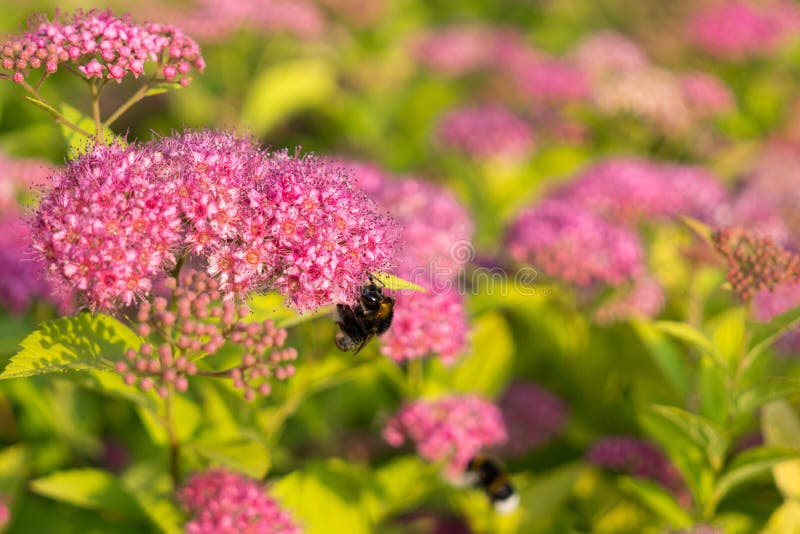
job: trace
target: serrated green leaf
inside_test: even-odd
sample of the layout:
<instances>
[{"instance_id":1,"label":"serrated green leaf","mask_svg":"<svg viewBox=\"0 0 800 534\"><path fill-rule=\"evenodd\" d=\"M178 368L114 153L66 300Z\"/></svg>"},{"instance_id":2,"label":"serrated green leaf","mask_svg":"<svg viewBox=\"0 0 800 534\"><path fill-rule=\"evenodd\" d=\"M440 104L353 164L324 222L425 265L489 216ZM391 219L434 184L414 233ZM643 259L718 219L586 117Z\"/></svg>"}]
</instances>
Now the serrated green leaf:
<instances>
[{"instance_id":1,"label":"serrated green leaf","mask_svg":"<svg viewBox=\"0 0 800 534\"><path fill-rule=\"evenodd\" d=\"M731 490L755 478L767 473L775 466L783 462L800 458L800 451L785 447L767 446L762 446L745 450L734 457L717 483L714 497L715 503L719 503Z\"/></svg>"},{"instance_id":2,"label":"serrated green leaf","mask_svg":"<svg viewBox=\"0 0 800 534\"><path fill-rule=\"evenodd\" d=\"M144 95L145 97L152 96L160 94L165 93L171 90L178 90L184 87L179 83L175 83L163 82L152 87L146 91Z\"/></svg>"},{"instance_id":3,"label":"serrated green leaf","mask_svg":"<svg viewBox=\"0 0 800 534\"><path fill-rule=\"evenodd\" d=\"M102 314L92 315L88 313L83 313L73 317L62 318L42 323L39 329L27 336L21 343L22 350L14 356L0 375L0 379L18 378L42 374L75 370L110 370L116 360L122 359L127 349L138 350L141 340L135 333L114 318Z\"/></svg>"},{"instance_id":4,"label":"serrated green leaf","mask_svg":"<svg viewBox=\"0 0 800 534\"><path fill-rule=\"evenodd\" d=\"M327 101L336 89L336 76L331 66L321 59L296 59L272 66L259 74L248 83L249 91L245 98L241 116L241 123L259 136L266 134L273 128L297 112L317 106Z\"/></svg>"},{"instance_id":5,"label":"serrated green leaf","mask_svg":"<svg viewBox=\"0 0 800 534\"><path fill-rule=\"evenodd\" d=\"M254 440L241 440L226 442L221 442L210 440L196 440L187 444L187 448L211 462L212 465L220 465L244 474L252 478L261 479L265 477L270 467L270 459L269 452L263 444Z\"/></svg>"},{"instance_id":6,"label":"serrated green leaf","mask_svg":"<svg viewBox=\"0 0 800 534\"><path fill-rule=\"evenodd\" d=\"M74 505L82 508L112 510L130 516L141 516L141 511L135 500L120 481L113 474L97 469L87 468L61 471L30 481L30 489L37 494Z\"/></svg>"},{"instance_id":7,"label":"serrated green leaf","mask_svg":"<svg viewBox=\"0 0 800 534\"><path fill-rule=\"evenodd\" d=\"M713 358L715 362L724 367L726 362L715 345L712 342L703 332L687 323L672 321L655 321L654 326L663 332L676 338L688 343L696 348L703 354L707 354Z\"/></svg>"},{"instance_id":8,"label":"serrated green leaf","mask_svg":"<svg viewBox=\"0 0 800 534\"><path fill-rule=\"evenodd\" d=\"M86 151L86 149L94 144L94 139L88 137L61 123L61 131L71 154L76 156ZM94 134L95 130L95 125L93 119L84 115L80 111L66 103L60 105L62 116L74 124L86 131ZM103 132L103 143L108 144L116 142L121 142L110 129L105 128Z\"/></svg>"},{"instance_id":9,"label":"serrated green leaf","mask_svg":"<svg viewBox=\"0 0 800 534\"><path fill-rule=\"evenodd\" d=\"M762 411L762 430L766 444L779 447L787 447L800 452L800 420L790 404L785 399L767 404ZM800 460L792 460L773 466L773 475L777 486L786 498L800 499Z\"/></svg>"},{"instance_id":10,"label":"serrated green leaf","mask_svg":"<svg viewBox=\"0 0 800 534\"><path fill-rule=\"evenodd\" d=\"M674 529L687 528L694 524L692 516L675 500L675 496L658 483L643 479L628 477L619 477L618 484L620 490L630 494L640 502L659 516Z\"/></svg>"},{"instance_id":11,"label":"serrated green leaf","mask_svg":"<svg viewBox=\"0 0 800 534\"><path fill-rule=\"evenodd\" d=\"M388 289L398 291L407 290L419 292L428 292L423 287L388 273L379 271L371 274L373 277L378 280Z\"/></svg>"},{"instance_id":12,"label":"serrated green leaf","mask_svg":"<svg viewBox=\"0 0 800 534\"><path fill-rule=\"evenodd\" d=\"M722 467L728 444L723 432L716 428L711 421L701 416L673 406L655 405L652 410L679 428L694 443L705 452L712 467L718 471Z\"/></svg>"}]
</instances>

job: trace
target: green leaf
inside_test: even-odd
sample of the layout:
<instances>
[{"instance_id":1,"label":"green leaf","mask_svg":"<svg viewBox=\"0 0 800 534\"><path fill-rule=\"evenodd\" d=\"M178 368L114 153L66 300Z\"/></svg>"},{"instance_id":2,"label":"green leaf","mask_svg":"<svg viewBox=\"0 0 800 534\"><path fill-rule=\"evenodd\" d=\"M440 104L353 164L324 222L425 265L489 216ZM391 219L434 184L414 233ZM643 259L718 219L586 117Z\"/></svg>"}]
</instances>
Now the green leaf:
<instances>
[{"instance_id":1,"label":"green leaf","mask_svg":"<svg viewBox=\"0 0 800 534\"><path fill-rule=\"evenodd\" d=\"M745 338L747 315L747 310L742 305L725 310L712 320L709 325L712 333L712 341L725 361L732 367L736 366L743 356L745 351Z\"/></svg>"},{"instance_id":2,"label":"green leaf","mask_svg":"<svg viewBox=\"0 0 800 534\"><path fill-rule=\"evenodd\" d=\"M63 136L72 155L76 156L86 151L86 149L94 144L94 139L88 137L61 123L61 131ZM74 124L86 131L94 134L95 130L95 125L93 119L82 114L80 111L66 103L62 103L60 107L62 116ZM116 141L120 141L109 128L105 128L103 132L103 143L110 144Z\"/></svg>"},{"instance_id":3,"label":"green leaf","mask_svg":"<svg viewBox=\"0 0 800 534\"><path fill-rule=\"evenodd\" d=\"M21 487L24 479L26 478L31 467L30 465L29 453L25 446L18 444L0 449L0 486L6 495L7 499L13 496Z\"/></svg>"},{"instance_id":4,"label":"green leaf","mask_svg":"<svg viewBox=\"0 0 800 534\"><path fill-rule=\"evenodd\" d=\"M320 59L296 59L269 67L248 83L250 89L244 100L241 118L242 124L259 136L263 136L276 126L298 112L327 102L336 89L336 75L330 64Z\"/></svg>"},{"instance_id":5,"label":"green leaf","mask_svg":"<svg viewBox=\"0 0 800 534\"><path fill-rule=\"evenodd\" d=\"M538 476L529 484L519 484L520 505L523 525L540 523L557 514L559 509L571 494L578 478L586 467L580 463L570 463L545 472Z\"/></svg>"},{"instance_id":6,"label":"green leaf","mask_svg":"<svg viewBox=\"0 0 800 534\"><path fill-rule=\"evenodd\" d=\"M391 460L374 471L372 475L375 483L375 487L372 492L367 494L368 507L373 515L375 522L380 522L386 517L411 509L423 500L439 482L439 476L434 467L425 463L418 456L402 456Z\"/></svg>"},{"instance_id":7,"label":"green leaf","mask_svg":"<svg viewBox=\"0 0 800 534\"><path fill-rule=\"evenodd\" d=\"M800 307L788 311L774 318L768 324L760 324L755 327L751 346L744 359L742 364L745 369L753 364L756 358L768 348L784 334L800 325Z\"/></svg>"},{"instance_id":8,"label":"green leaf","mask_svg":"<svg viewBox=\"0 0 800 534\"><path fill-rule=\"evenodd\" d=\"M178 83L163 82L156 85L147 90L144 95L145 97L152 96L168 92L168 91L175 90L183 89L182 85Z\"/></svg>"},{"instance_id":9,"label":"green leaf","mask_svg":"<svg viewBox=\"0 0 800 534\"><path fill-rule=\"evenodd\" d=\"M124 486L113 474L97 469L88 468L62 471L31 481L30 488L35 493L82 508L112 510L130 516L138 516L142 514L135 500L129 493Z\"/></svg>"},{"instance_id":10,"label":"green leaf","mask_svg":"<svg viewBox=\"0 0 800 534\"><path fill-rule=\"evenodd\" d=\"M457 361L452 369L451 385L453 389L463 392L476 392L488 398L496 397L505 389L512 373L514 357L514 344L511 332L504 318L498 313L485 313L473 322L474 329L471 343L472 347L470 354Z\"/></svg>"},{"instance_id":11,"label":"green leaf","mask_svg":"<svg viewBox=\"0 0 800 534\"><path fill-rule=\"evenodd\" d=\"M323 464L315 464L301 471L295 471L273 484L271 493L281 501L283 506L289 510L303 527L306 534L324 534L338 532L353 534L367 534L374 531L363 509L362 489L358 481L339 470Z\"/></svg>"},{"instance_id":12,"label":"green leaf","mask_svg":"<svg viewBox=\"0 0 800 534\"><path fill-rule=\"evenodd\" d=\"M708 244L713 246L712 237L713 231L712 227L694 218L686 216L680 216L679 218L683 224L684 224Z\"/></svg>"},{"instance_id":13,"label":"green leaf","mask_svg":"<svg viewBox=\"0 0 800 534\"><path fill-rule=\"evenodd\" d=\"M640 320L631 320L630 324L645 347L656 365L681 399L685 399L689 393L690 383L687 369L681 353L663 332L653 326L651 322Z\"/></svg>"},{"instance_id":14,"label":"green leaf","mask_svg":"<svg viewBox=\"0 0 800 534\"><path fill-rule=\"evenodd\" d=\"M185 517L176 506L174 499L174 489L171 481L164 468L163 461L154 460L136 463L122 474L122 482L129 493L134 497L145 514L159 530L165 534L180 534L184 531Z\"/></svg>"},{"instance_id":15,"label":"green leaf","mask_svg":"<svg viewBox=\"0 0 800 534\"><path fill-rule=\"evenodd\" d=\"M713 358L715 362L724 367L726 362L715 345L711 341L703 332L687 323L672 321L657 321L653 325L663 332L676 338L688 343L696 348L703 354L707 354Z\"/></svg>"},{"instance_id":16,"label":"green leaf","mask_svg":"<svg viewBox=\"0 0 800 534\"><path fill-rule=\"evenodd\" d=\"M691 527L694 523L693 518L675 499L674 495L668 491L661 485L653 481L629 477L620 477L618 483L619 489L631 495L667 522L671 528L676 529Z\"/></svg>"},{"instance_id":17,"label":"green leaf","mask_svg":"<svg viewBox=\"0 0 800 534\"><path fill-rule=\"evenodd\" d=\"M27 336L21 343L22 350L14 356L0 375L0 379L17 378L49 373L73 370L110 370L116 360L121 359L127 349L138 350L142 340L132 331L114 318L101 314L94 315L83 313L73 317L62 318L42 323L39 329Z\"/></svg>"},{"instance_id":18,"label":"green leaf","mask_svg":"<svg viewBox=\"0 0 800 534\"><path fill-rule=\"evenodd\" d=\"M322 316L331 314L333 307L329 306L320 308L311 312L303 313L299 313L285 304L285 298L277 293L270 293L252 297L247 301L252 313L242 319L246 322L254 322L258 321L271 320L280 328L287 328L310 321Z\"/></svg>"},{"instance_id":19,"label":"green leaf","mask_svg":"<svg viewBox=\"0 0 800 534\"><path fill-rule=\"evenodd\" d=\"M723 426L726 424L729 411L729 389L727 386L725 377L722 370L712 362L711 358L707 356L702 356L700 363L700 402L702 415L708 418L716 424Z\"/></svg>"},{"instance_id":20,"label":"green leaf","mask_svg":"<svg viewBox=\"0 0 800 534\"><path fill-rule=\"evenodd\" d=\"M177 439L181 442L189 441L194 435L201 421L202 416L200 408L193 402L181 394L173 394L172 399L172 420ZM169 443L168 436L163 424L164 412L164 403L160 401L158 413L147 407L140 405L135 408L144 426L153 442L163 446Z\"/></svg>"},{"instance_id":21,"label":"green leaf","mask_svg":"<svg viewBox=\"0 0 800 534\"><path fill-rule=\"evenodd\" d=\"M379 271L371 274L373 277L378 280L388 289L398 291L403 290L407 290L419 292L427 292L423 287L388 273Z\"/></svg>"},{"instance_id":22,"label":"green leaf","mask_svg":"<svg viewBox=\"0 0 800 534\"><path fill-rule=\"evenodd\" d=\"M772 514L761 534L783 534L800 532L800 502L792 500L787 500L777 509Z\"/></svg>"},{"instance_id":23,"label":"green leaf","mask_svg":"<svg viewBox=\"0 0 800 534\"><path fill-rule=\"evenodd\" d=\"M766 405L762 411L762 431L764 435L766 444L779 447L788 447L800 452L800 419L787 401L781 400ZM786 498L800 499L800 460L791 460L773 466L773 475L777 486Z\"/></svg>"},{"instance_id":24,"label":"green leaf","mask_svg":"<svg viewBox=\"0 0 800 534\"><path fill-rule=\"evenodd\" d=\"M221 442L210 440L196 440L188 444L187 448L211 462L212 465L220 465L244 474L252 478L261 479L265 477L270 467L270 459L269 452L263 444L254 440L241 440L226 442Z\"/></svg>"},{"instance_id":25,"label":"green leaf","mask_svg":"<svg viewBox=\"0 0 800 534\"><path fill-rule=\"evenodd\" d=\"M710 421L703 417L673 406L656 405L651 409L656 413L677 427L706 454L711 466L717 471L721 469L727 449L727 440L722 432L715 427Z\"/></svg>"},{"instance_id":26,"label":"green leaf","mask_svg":"<svg viewBox=\"0 0 800 534\"><path fill-rule=\"evenodd\" d=\"M800 460L800 451L785 447L767 446L762 446L746 450L736 455L717 482L714 498L717 504L734 488L767 473L775 466L788 460Z\"/></svg>"}]
</instances>

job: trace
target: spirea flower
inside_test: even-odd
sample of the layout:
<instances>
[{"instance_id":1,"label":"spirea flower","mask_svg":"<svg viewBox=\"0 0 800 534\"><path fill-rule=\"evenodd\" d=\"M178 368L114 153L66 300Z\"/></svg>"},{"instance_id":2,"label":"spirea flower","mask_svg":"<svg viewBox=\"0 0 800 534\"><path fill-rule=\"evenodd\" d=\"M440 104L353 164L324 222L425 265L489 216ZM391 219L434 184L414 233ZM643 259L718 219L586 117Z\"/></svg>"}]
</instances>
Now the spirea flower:
<instances>
[{"instance_id":1,"label":"spirea flower","mask_svg":"<svg viewBox=\"0 0 800 534\"><path fill-rule=\"evenodd\" d=\"M580 41L571 53L578 68L587 75L590 80L599 81L612 77L617 77L619 73L638 70L647 66L649 62L646 54L636 42L621 34L611 31L601 31L589 35Z\"/></svg>"},{"instance_id":2,"label":"spirea flower","mask_svg":"<svg viewBox=\"0 0 800 534\"><path fill-rule=\"evenodd\" d=\"M522 212L512 224L507 241L511 255L515 260L529 263L549 275L580 286L587 286L597 282L618 285L639 275L643 270L643 252L637 236L628 230L608 222L588 211L579 205L559 200L546 200Z\"/></svg>"},{"instance_id":3,"label":"spirea flower","mask_svg":"<svg viewBox=\"0 0 800 534\"><path fill-rule=\"evenodd\" d=\"M159 164L149 152L133 145L125 148L118 145L97 146L73 161L53 176L51 189L41 202L33 222L33 245L41 254L53 279L68 290L80 290L91 309L111 309L119 303L131 304L138 295L150 292L154 278L174 263L176 246L181 243L179 211L171 198L166 197L158 179Z\"/></svg>"},{"instance_id":4,"label":"spirea flower","mask_svg":"<svg viewBox=\"0 0 800 534\"><path fill-rule=\"evenodd\" d=\"M11 517L10 511L8 506L0 497L0 529L4 528L10 521Z\"/></svg>"},{"instance_id":5,"label":"spirea flower","mask_svg":"<svg viewBox=\"0 0 800 534\"><path fill-rule=\"evenodd\" d=\"M192 520L187 523L185 529L188 534L230 534L246 532L257 534L299 534L303 531L288 512L282 509L277 501L268 495L265 488L256 481L222 469L215 469L192 475L178 494L178 498L185 509L193 514Z\"/></svg>"},{"instance_id":6,"label":"spirea flower","mask_svg":"<svg viewBox=\"0 0 800 534\"><path fill-rule=\"evenodd\" d=\"M118 82L130 74L137 78L144 73L144 63L153 62L159 64L158 78L187 85L191 79L186 76L192 68L201 71L206 67L197 44L179 29L167 24L149 23L136 25L128 16L116 17L109 11L92 10L87 12L79 11L72 14L57 14L54 20L50 21L42 14L31 18L28 31L19 36L12 37L0 45L0 59L4 71L15 75L15 80L25 79L32 70L43 68L50 74L56 72L62 63L69 63L87 78L113 79Z\"/></svg>"},{"instance_id":7,"label":"spirea flower","mask_svg":"<svg viewBox=\"0 0 800 534\"><path fill-rule=\"evenodd\" d=\"M458 356L463 354L467 345L469 326L463 297L455 289L445 290L438 290L429 289L427 293L415 292L406 292L396 295L394 316L391 327L382 337L381 353L399 362L424 357L432 354L436 355L447 365L454 363Z\"/></svg>"},{"instance_id":8,"label":"spirea flower","mask_svg":"<svg viewBox=\"0 0 800 534\"><path fill-rule=\"evenodd\" d=\"M779 315L800 306L800 283L779 284L770 290L761 290L755 293L753 300L755 317L757 321L767 322ZM800 329L796 328L780 337L777 347L787 352L800 352Z\"/></svg>"},{"instance_id":9,"label":"spirea flower","mask_svg":"<svg viewBox=\"0 0 800 534\"><path fill-rule=\"evenodd\" d=\"M770 52L797 29L798 9L792 2L775 1L758 4L738 1L722 2L696 13L687 23L688 32L691 40L707 53L720 58L736 60L755 55L765 54Z\"/></svg>"},{"instance_id":10,"label":"spirea flower","mask_svg":"<svg viewBox=\"0 0 800 534\"><path fill-rule=\"evenodd\" d=\"M450 76L458 76L468 72L488 67L493 53L489 45L491 32L488 28L477 25L456 25L448 27L438 28L416 38L411 42L411 52L415 59L428 68L442 74Z\"/></svg>"},{"instance_id":11,"label":"spirea flower","mask_svg":"<svg viewBox=\"0 0 800 534\"><path fill-rule=\"evenodd\" d=\"M549 104L567 104L584 100L589 94L589 87L588 82L584 75L576 66L565 60L556 58L542 58L538 61L533 62L516 69L512 74L516 87L531 105L538 106L543 102Z\"/></svg>"},{"instance_id":12,"label":"spirea flower","mask_svg":"<svg viewBox=\"0 0 800 534\"><path fill-rule=\"evenodd\" d=\"M533 383L518 382L510 385L500 402L500 407L505 424L508 430L508 441L501 449L506 453L513 456L520 456L545 444L562 431L566 422L567 414L567 407L563 400Z\"/></svg>"},{"instance_id":13,"label":"spirea flower","mask_svg":"<svg viewBox=\"0 0 800 534\"><path fill-rule=\"evenodd\" d=\"M217 131L190 132L125 148L118 146L100 146L74 160L54 177L53 186L38 208L34 223L34 243L46 261L52 275L65 285L82 291L91 309L109 309L148 293L155 279L173 267L178 256L192 255L199 258L227 298L246 295L249 291L272 289L282 292L299 311L354 299L368 273L390 267L397 233L393 224L361 191L353 187L344 171L314 157L291 157L285 152L266 154L250 141Z\"/></svg>"},{"instance_id":14,"label":"spirea flower","mask_svg":"<svg viewBox=\"0 0 800 534\"><path fill-rule=\"evenodd\" d=\"M52 303L62 315L70 313L74 307L72 295L59 290L47 282L42 264L34 259L32 253L31 233L26 221L17 214L0 214L0 226L3 230L0 234L0 305L14 313L20 314L26 311L34 300Z\"/></svg>"},{"instance_id":15,"label":"spirea flower","mask_svg":"<svg viewBox=\"0 0 800 534\"><path fill-rule=\"evenodd\" d=\"M12 158L0 151L0 212L15 211L19 206L20 197L31 188L37 188L45 184L47 179L54 171L54 167L46 161L37 159L24 159Z\"/></svg>"},{"instance_id":16,"label":"spirea flower","mask_svg":"<svg viewBox=\"0 0 800 534\"><path fill-rule=\"evenodd\" d=\"M533 136L531 127L523 120L508 110L497 106L485 106L463 108L452 110L441 118L437 128L437 140L443 146L482 159L495 157L522 158L529 154L533 147Z\"/></svg>"},{"instance_id":17,"label":"spirea flower","mask_svg":"<svg viewBox=\"0 0 800 534\"><path fill-rule=\"evenodd\" d=\"M653 318L663 309L666 299L663 287L657 280L649 276L641 276L633 281L630 287L618 289L619 293L611 296L609 300L602 303L594 312L593 319L599 324L609 324L614 322L623 321L634 318Z\"/></svg>"},{"instance_id":18,"label":"spirea flower","mask_svg":"<svg viewBox=\"0 0 800 534\"><path fill-rule=\"evenodd\" d=\"M418 452L422 458L434 462L445 462L447 473L454 476L464 470L469 460L482 449L504 443L507 439L507 433L500 410L494 405L474 395L444 397L434 400L417 400L406 404L388 422L383 432L383 436L390 445L398 447L407 439L415 443Z\"/></svg>"},{"instance_id":19,"label":"spirea flower","mask_svg":"<svg viewBox=\"0 0 800 534\"><path fill-rule=\"evenodd\" d=\"M637 438L622 436L604 438L596 442L587 453L587 460L595 465L639 477L651 479L660 483L666 488L676 492L681 490L683 486L679 473L673 465L659 449L651 443Z\"/></svg>"},{"instance_id":20,"label":"spirea flower","mask_svg":"<svg viewBox=\"0 0 800 534\"><path fill-rule=\"evenodd\" d=\"M686 104L693 115L700 118L712 117L732 111L735 106L735 98L730 89L718 78L710 74L702 72L684 73L680 78L680 83Z\"/></svg>"},{"instance_id":21,"label":"spirea flower","mask_svg":"<svg viewBox=\"0 0 800 534\"><path fill-rule=\"evenodd\" d=\"M712 210L726 199L726 193L719 181L711 172L699 167L676 164L664 164L636 158L614 158L593 165L580 172L573 181L556 192L557 198L579 205L610 220L627 225L659 218L669 218L684 214L707 220Z\"/></svg>"},{"instance_id":22,"label":"spirea flower","mask_svg":"<svg viewBox=\"0 0 800 534\"><path fill-rule=\"evenodd\" d=\"M293 362L297 357L296 349L283 347L287 334L286 329L277 329L272 321L247 322L243 320L249 313L247 306L234 304L231 300L222 301L218 282L204 273L189 271L181 275L181 286L171 277L165 281L166 288L171 291L171 304L165 297L157 297L152 301L143 301L138 308L135 329L146 340L137 351L130 349L125 354L127 361L117 361L115 369L128 385L136 385L144 391L153 390L165 398L173 387L177 392L186 392L190 378L199 372L195 360L215 354L226 343L239 347L243 353L241 364L229 370L226 374L211 373L215 376L231 378L234 387L243 390L245 399L254 400L257 394L265 396L271 393L271 380L285 380L294 374Z\"/></svg>"},{"instance_id":23,"label":"spirea flower","mask_svg":"<svg viewBox=\"0 0 800 534\"><path fill-rule=\"evenodd\" d=\"M770 290L782 284L793 283L800 283L800 256L782 248L770 238L756 235L750 230L734 227L715 231L712 237L715 247L726 259L728 266L727 279L741 300L749 300L757 291L765 289Z\"/></svg>"}]
</instances>

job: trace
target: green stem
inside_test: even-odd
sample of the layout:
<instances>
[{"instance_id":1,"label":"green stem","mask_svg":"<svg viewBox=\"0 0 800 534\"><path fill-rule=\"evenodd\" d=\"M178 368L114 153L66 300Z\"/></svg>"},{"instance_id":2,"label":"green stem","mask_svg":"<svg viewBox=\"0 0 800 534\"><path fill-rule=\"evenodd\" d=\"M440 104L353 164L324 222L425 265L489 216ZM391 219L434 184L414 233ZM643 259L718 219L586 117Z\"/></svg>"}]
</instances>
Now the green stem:
<instances>
[{"instance_id":1,"label":"green stem","mask_svg":"<svg viewBox=\"0 0 800 534\"><path fill-rule=\"evenodd\" d=\"M69 128L79 134L89 138L94 136L89 132L68 119L62 114L41 95L40 95L38 91L24 80L19 84L36 98L30 99L31 101L47 111L53 116L56 122Z\"/></svg>"},{"instance_id":2,"label":"green stem","mask_svg":"<svg viewBox=\"0 0 800 534\"><path fill-rule=\"evenodd\" d=\"M164 411L165 415L164 420L165 429L167 434L170 452L169 457L169 469L172 482L175 489L179 488L180 482L179 460L180 452L180 444L173 426L173 421L172 396L174 393L171 388L165 400Z\"/></svg>"},{"instance_id":3,"label":"green stem","mask_svg":"<svg viewBox=\"0 0 800 534\"><path fill-rule=\"evenodd\" d=\"M411 391L415 398L421 395L424 377L423 360L420 358L415 358L408 361L408 378Z\"/></svg>"},{"instance_id":4,"label":"green stem","mask_svg":"<svg viewBox=\"0 0 800 534\"><path fill-rule=\"evenodd\" d=\"M95 82L93 81L89 83L92 100L92 109L95 131L95 139L98 144L102 143L103 139L103 128L101 120L99 99L100 95L100 90Z\"/></svg>"},{"instance_id":5,"label":"green stem","mask_svg":"<svg viewBox=\"0 0 800 534\"><path fill-rule=\"evenodd\" d=\"M147 91L154 86L154 78L151 78L141 87L106 120L102 125L103 127L108 128L123 114L135 104L144 98L145 98Z\"/></svg>"},{"instance_id":6,"label":"green stem","mask_svg":"<svg viewBox=\"0 0 800 534\"><path fill-rule=\"evenodd\" d=\"M183 266L186 257L187 256L183 255L178 258L175 267L170 273L170 276L176 280L177 285L180 285L179 276Z\"/></svg>"}]
</instances>

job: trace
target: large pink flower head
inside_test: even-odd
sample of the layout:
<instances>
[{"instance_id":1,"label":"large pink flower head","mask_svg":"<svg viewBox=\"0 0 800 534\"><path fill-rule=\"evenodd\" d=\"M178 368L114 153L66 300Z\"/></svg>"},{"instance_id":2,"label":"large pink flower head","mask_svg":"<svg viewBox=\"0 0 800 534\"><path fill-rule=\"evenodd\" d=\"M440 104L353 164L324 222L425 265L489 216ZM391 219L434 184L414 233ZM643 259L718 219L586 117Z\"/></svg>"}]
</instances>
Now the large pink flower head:
<instances>
[{"instance_id":1,"label":"large pink flower head","mask_svg":"<svg viewBox=\"0 0 800 534\"><path fill-rule=\"evenodd\" d=\"M697 13L688 22L687 28L691 40L706 52L720 58L736 60L751 56L769 53L778 45L797 30L797 24L800 19L800 11L794 3L777 0L772 2L752 3L737 1L721 2Z\"/></svg>"},{"instance_id":2,"label":"large pink flower head","mask_svg":"<svg viewBox=\"0 0 800 534\"><path fill-rule=\"evenodd\" d=\"M503 451L514 456L519 456L545 444L562 431L566 423L567 413L567 407L563 400L533 383L517 382L510 386L500 402L503 418L509 433L508 442L502 447Z\"/></svg>"},{"instance_id":3,"label":"large pink flower head","mask_svg":"<svg viewBox=\"0 0 800 534\"><path fill-rule=\"evenodd\" d=\"M437 138L441 145L480 159L496 157L522 158L528 155L533 147L533 136L532 129L526 122L510 111L498 106L484 106L482 107L469 107L452 110L441 118L437 128Z\"/></svg>"},{"instance_id":4,"label":"large pink flower head","mask_svg":"<svg viewBox=\"0 0 800 534\"><path fill-rule=\"evenodd\" d=\"M61 63L70 63L87 78L96 78L112 79L118 82L131 73L135 78L144 73L144 64L149 61L159 65L158 77L166 81L173 81L186 85L191 81L187 75L192 68L202 72L205 64L197 44L179 29L169 25L156 23L136 24L127 16L116 17L109 11L92 10L87 12L79 11L72 14L57 14L52 22L41 14L32 18L27 32L6 41L0 46L0 55L3 70L14 74L14 79L20 81L29 75L30 71L44 67L47 73L55 73Z\"/></svg>"},{"instance_id":5,"label":"large pink flower head","mask_svg":"<svg viewBox=\"0 0 800 534\"><path fill-rule=\"evenodd\" d=\"M278 152L269 157L267 174L249 200L256 210L264 210L269 239L266 243L266 251L279 259L276 276L272 285L302 311L337 302L353 302L367 273L386 270L393 265L394 246L397 240L397 226L391 218L378 212L376 205L364 192L353 185L345 169L327 160L309 156L303 158L293 157L285 152Z\"/></svg>"},{"instance_id":6,"label":"large pink flower head","mask_svg":"<svg viewBox=\"0 0 800 534\"><path fill-rule=\"evenodd\" d=\"M54 304L60 313L71 313L74 305L72 296L54 287L46 280L43 266L33 258L30 227L21 216L12 213L8 214L0 214L0 228L4 229L0 235L0 305L15 313L23 313L35 299Z\"/></svg>"},{"instance_id":7,"label":"large pink flower head","mask_svg":"<svg viewBox=\"0 0 800 534\"><path fill-rule=\"evenodd\" d=\"M95 147L72 162L53 176L51 189L41 202L33 220L33 244L45 261L52 278L68 289L81 291L91 309L110 309L121 303L131 304L135 297L149 292L155 278L175 262L175 249L181 243L179 210L160 185L158 178L159 164L151 152L134 145L124 148L118 145Z\"/></svg>"},{"instance_id":8,"label":"large pink flower head","mask_svg":"<svg viewBox=\"0 0 800 534\"><path fill-rule=\"evenodd\" d=\"M441 74L451 76L458 76L474 70L486 68L492 59L492 51L489 45L492 33L489 28L477 25L456 25L434 29L414 39L411 44L411 54L426 67Z\"/></svg>"},{"instance_id":9,"label":"large pink flower head","mask_svg":"<svg viewBox=\"0 0 800 534\"><path fill-rule=\"evenodd\" d=\"M256 481L222 469L214 469L192 475L178 494L178 498L185 509L195 514L193 519L187 523L185 529L188 534L232 534L244 532L258 534L300 534L302 530L289 513L281 508L278 502L268 495L265 488Z\"/></svg>"},{"instance_id":10,"label":"large pink flower head","mask_svg":"<svg viewBox=\"0 0 800 534\"><path fill-rule=\"evenodd\" d=\"M399 411L387 424L382 435L391 446L399 447L407 438L414 442L421 457L429 461L446 463L446 470L449 475L455 475L464 470L470 459L483 449L504 443L507 439L507 432L500 410L494 405L474 395L446 396L435 400L416 400L405 405Z\"/></svg>"},{"instance_id":11,"label":"large pink flower head","mask_svg":"<svg viewBox=\"0 0 800 534\"><path fill-rule=\"evenodd\" d=\"M568 104L584 100L589 95L589 86L586 77L582 71L567 60L555 58L542 58L541 60L527 64L511 73L520 92L527 97L530 103L538 107L543 102L549 104Z\"/></svg>"},{"instance_id":12,"label":"large pink flower head","mask_svg":"<svg viewBox=\"0 0 800 534\"><path fill-rule=\"evenodd\" d=\"M571 53L579 70L585 73L590 80L597 81L618 76L622 72L634 71L645 67L650 63L646 54L636 42L621 34L611 31L601 31L589 35L580 41Z\"/></svg>"},{"instance_id":13,"label":"large pink flower head","mask_svg":"<svg viewBox=\"0 0 800 534\"><path fill-rule=\"evenodd\" d=\"M606 221L577 204L558 200L547 200L522 212L511 226L507 242L512 256L516 260L530 263L549 275L580 286L587 286L597 282L618 285L643 273L643 251L637 236L630 231Z\"/></svg>"},{"instance_id":14,"label":"large pink flower head","mask_svg":"<svg viewBox=\"0 0 800 534\"><path fill-rule=\"evenodd\" d=\"M675 164L663 164L641 159L627 158L614 158L595 164L582 171L575 179L556 193L557 198L582 206L597 214L622 224L633 224L655 218L667 218L682 215L687 215L707 219L714 208L725 200L726 195L723 187L713 174L699 167Z\"/></svg>"}]
</instances>

